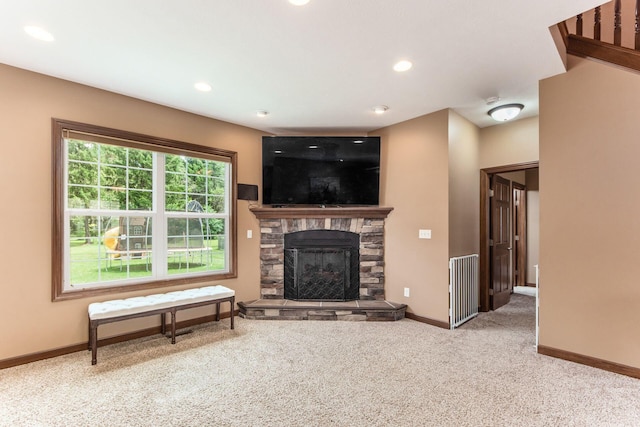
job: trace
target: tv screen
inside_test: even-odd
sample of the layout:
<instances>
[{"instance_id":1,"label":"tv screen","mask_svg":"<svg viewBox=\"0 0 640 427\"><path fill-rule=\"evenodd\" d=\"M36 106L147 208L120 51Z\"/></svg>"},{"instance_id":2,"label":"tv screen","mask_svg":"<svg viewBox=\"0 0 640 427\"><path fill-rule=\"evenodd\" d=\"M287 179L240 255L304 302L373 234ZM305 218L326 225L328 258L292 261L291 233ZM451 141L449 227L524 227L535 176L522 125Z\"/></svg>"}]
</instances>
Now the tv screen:
<instances>
[{"instance_id":1,"label":"tv screen","mask_svg":"<svg viewBox=\"0 0 640 427\"><path fill-rule=\"evenodd\" d=\"M312 205L327 206L356 205L379 205L380 137L334 137L264 136L262 145L263 171L263 205Z\"/></svg>"}]
</instances>

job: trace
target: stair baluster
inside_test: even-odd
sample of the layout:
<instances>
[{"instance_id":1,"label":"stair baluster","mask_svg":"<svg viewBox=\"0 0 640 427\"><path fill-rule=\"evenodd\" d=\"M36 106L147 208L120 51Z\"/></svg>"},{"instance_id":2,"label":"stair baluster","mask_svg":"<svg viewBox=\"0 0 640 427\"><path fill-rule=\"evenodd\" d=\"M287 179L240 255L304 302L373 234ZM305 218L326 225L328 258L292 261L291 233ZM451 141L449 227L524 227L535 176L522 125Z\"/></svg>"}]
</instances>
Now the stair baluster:
<instances>
[{"instance_id":1,"label":"stair baluster","mask_svg":"<svg viewBox=\"0 0 640 427\"><path fill-rule=\"evenodd\" d=\"M635 41L634 46L635 50L640 50L640 0L636 0L636 13L635 34Z\"/></svg>"},{"instance_id":2,"label":"stair baluster","mask_svg":"<svg viewBox=\"0 0 640 427\"><path fill-rule=\"evenodd\" d=\"M614 45L621 46L622 38L621 12L621 0L615 0L614 7Z\"/></svg>"},{"instance_id":3,"label":"stair baluster","mask_svg":"<svg viewBox=\"0 0 640 427\"><path fill-rule=\"evenodd\" d=\"M578 14L576 17L576 35L581 36L583 35L583 14Z\"/></svg>"},{"instance_id":4,"label":"stair baluster","mask_svg":"<svg viewBox=\"0 0 640 427\"><path fill-rule=\"evenodd\" d=\"M601 39L601 8L602 7L598 6L595 8L594 21L594 40L596 40L600 41Z\"/></svg>"}]
</instances>

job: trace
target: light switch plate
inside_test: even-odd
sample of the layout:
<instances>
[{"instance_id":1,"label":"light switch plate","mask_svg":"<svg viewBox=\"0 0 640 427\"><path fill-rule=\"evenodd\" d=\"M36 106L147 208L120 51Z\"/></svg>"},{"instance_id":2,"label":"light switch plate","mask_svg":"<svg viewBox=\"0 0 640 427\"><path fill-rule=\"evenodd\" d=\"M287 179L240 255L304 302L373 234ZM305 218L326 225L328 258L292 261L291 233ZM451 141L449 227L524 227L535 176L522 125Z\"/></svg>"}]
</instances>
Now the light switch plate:
<instances>
[{"instance_id":1,"label":"light switch plate","mask_svg":"<svg viewBox=\"0 0 640 427\"><path fill-rule=\"evenodd\" d=\"M431 239L431 230L429 229L420 229L419 232L419 238L422 239Z\"/></svg>"},{"instance_id":2,"label":"light switch plate","mask_svg":"<svg viewBox=\"0 0 640 427\"><path fill-rule=\"evenodd\" d=\"M250 239L252 238L252 230L250 229L248 230L247 231L247 238Z\"/></svg>"}]
</instances>

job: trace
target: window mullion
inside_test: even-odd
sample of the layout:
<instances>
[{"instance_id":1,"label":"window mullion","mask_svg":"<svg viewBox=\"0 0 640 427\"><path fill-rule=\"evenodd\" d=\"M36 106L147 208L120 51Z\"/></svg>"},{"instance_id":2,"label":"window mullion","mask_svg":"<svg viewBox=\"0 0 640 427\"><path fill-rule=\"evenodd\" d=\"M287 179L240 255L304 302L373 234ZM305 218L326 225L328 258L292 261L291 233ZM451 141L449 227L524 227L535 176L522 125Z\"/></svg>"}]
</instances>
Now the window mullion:
<instances>
[{"instance_id":1,"label":"window mullion","mask_svg":"<svg viewBox=\"0 0 640 427\"><path fill-rule=\"evenodd\" d=\"M130 171L129 170L129 163L130 150L128 149L126 150L125 161L125 186L126 190L125 197L125 209L128 210L130 209L130 194L129 175Z\"/></svg>"},{"instance_id":2,"label":"window mullion","mask_svg":"<svg viewBox=\"0 0 640 427\"><path fill-rule=\"evenodd\" d=\"M154 163L153 196L153 209L154 213L153 228L153 268L154 274L158 277L165 277L167 274L167 222L165 204L165 162L166 158L164 153L154 153L153 159Z\"/></svg>"}]
</instances>

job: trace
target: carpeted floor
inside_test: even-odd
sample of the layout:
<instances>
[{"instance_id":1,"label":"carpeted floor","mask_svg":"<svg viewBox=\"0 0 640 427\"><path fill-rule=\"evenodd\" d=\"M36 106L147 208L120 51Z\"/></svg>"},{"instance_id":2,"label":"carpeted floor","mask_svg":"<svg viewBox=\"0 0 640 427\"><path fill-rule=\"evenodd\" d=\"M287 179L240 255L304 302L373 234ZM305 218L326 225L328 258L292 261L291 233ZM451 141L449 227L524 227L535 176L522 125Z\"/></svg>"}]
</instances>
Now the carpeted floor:
<instances>
[{"instance_id":1,"label":"carpeted floor","mask_svg":"<svg viewBox=\"0 0 640 427\"><path fill-rule=\"evenodd\" d=\"M398 322L269 321L237 319L236 331L228 330L228 321L200 326L191 334L180 336L174 347L164 337L156 336L99 348L97 366L91 366L89 352L81 352L0 371L0 426L582 426L640 426L640 380L536 354L534 346L534 297L515 294L510 304L491 313L484 313L453 332L406 319Z\"/></svg>"}]
</instances>

